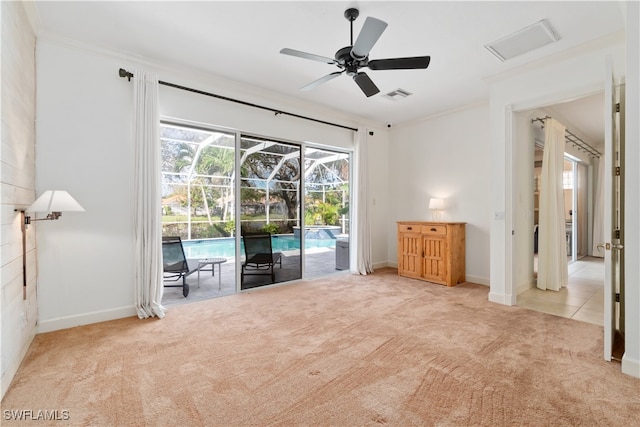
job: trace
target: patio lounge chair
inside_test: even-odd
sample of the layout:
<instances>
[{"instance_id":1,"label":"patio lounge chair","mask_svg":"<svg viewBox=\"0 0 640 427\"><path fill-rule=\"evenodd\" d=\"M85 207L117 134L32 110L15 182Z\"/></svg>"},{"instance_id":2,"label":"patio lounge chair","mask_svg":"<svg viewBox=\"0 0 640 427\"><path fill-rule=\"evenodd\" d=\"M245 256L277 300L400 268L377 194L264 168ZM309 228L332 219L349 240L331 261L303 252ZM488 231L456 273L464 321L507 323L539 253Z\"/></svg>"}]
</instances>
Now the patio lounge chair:
<instances>
[{"instance_id":1,"label":"patio lounge chair","mask_svg":"<svg viewBox=\"0 0 640 427\"><path fill-rule=\"evenodd\" d=\"M180 236L171 236L169 237L163 237L162 247L163 257L164 287L182 287L183 296L187 297L189 293L189 286L186 282L186 277L198 270L200 265L198 259L186 259ZM176 282L182 279L182 284L166 284L166 281L172 281Z\"/></svg>"},{"instance_id":2,"label":"patio lounge chair","mask_svg":"<svg viewBox=\"0 0 640 427\"><path fill-rule=\"evenodd\" d=\"M243 238L245 254L245 261L242 265L241 270L241 284L244 283L244 277L248 275L270 275L272 284L275 280L274 264L278 263L282 269L282 254L278 252L273 253L272 248L271 235L268 233L257 233L255 234L244 234Z\"/></svg>"}]
</instances>

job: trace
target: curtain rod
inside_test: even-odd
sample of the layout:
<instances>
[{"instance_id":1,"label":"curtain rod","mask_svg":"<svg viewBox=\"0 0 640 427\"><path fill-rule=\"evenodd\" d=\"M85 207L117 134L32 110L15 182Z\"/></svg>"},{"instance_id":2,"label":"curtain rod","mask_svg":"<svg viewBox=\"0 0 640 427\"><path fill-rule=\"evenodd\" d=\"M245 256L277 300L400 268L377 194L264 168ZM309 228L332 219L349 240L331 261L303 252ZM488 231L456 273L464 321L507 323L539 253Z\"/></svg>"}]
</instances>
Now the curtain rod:
<instances>
[{"instance_id":1,"label":"curtain rod","mask_svg":"<svg viewBox=\"0 0 640 427\"><path fill-rule=\"evenodd\" d=\"M565 142L569 142L576 146L580 149L584 151L591 156L598 158L602 155L600 152L569 130L565 128ZM544 120L552 117L548 116L544 116L546 117L532 119L532 123L536 122L540 122L542 124L542 128L544 128Z\"/></svg>"},{"instance_id":2,"label":"curtain rod","mask_svg":"<svg viewBox=\"0 0 640 427\"><path fill-rule=\"evenodd\" d=\"M332 126L350 130L357 133L358 129L309 117L283 111L264 106L211 93L183 86L163 81L159 81L158 84L179 89L228 101L256 108L274 112L276 116L280 114L286 115L319 123ZM119 76L124 78L126 77L129 82L134 75L121 67L119 70Z\"/></svg>"}]
</instances>

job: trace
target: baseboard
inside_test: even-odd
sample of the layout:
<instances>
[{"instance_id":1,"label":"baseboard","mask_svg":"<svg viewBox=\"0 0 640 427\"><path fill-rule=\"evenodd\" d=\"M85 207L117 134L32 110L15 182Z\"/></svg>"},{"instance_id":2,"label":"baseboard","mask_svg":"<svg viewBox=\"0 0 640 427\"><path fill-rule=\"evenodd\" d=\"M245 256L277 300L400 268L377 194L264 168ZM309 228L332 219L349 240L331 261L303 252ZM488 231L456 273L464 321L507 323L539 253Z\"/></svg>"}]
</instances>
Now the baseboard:
<instances>
[{"instance_id":1,"label":"baseboard","mask_svg":"<svg viewBox=\"0 0 640 427\"><path fill-rule=\"evenodd\" d=\"M394 266L387 262L374 262L373 265L374 270L377 269L388 267L392 267L397 268L397 264Z\"/></svg>"},{"instance_id":2,"label":"baseboard","mask_svg":"<svg viewBox=\"0 0 640 427\"><path fill-rule=\"evenodd\" d=\"M137 316L137 313L134 306L130 306L106 310L70 316L61 317L53 319L38 322L38 333L43 333L95 323L128 317Z\"/></svg>"},{"instance_id":3,"label":"baseboard","mask_svg":"<svg viewBox=\"0 0 640 427\"><path fill-rule=\"evenodd\" d=\"M24 344L18 356L14 360L10 361L9 366L7 366L0 381L0 399L3 398L6 392L9 388L13 380L13 379L26 355L29 348L36 334L35 327L31 333L29 338Z\"/></svg>"},{"instance_id":4,"label":"baseboard","mask_svg":"<svg viewBox=\"0 0 640 427\"><path fill-rule=\"evenodd\" d=\"M621 366L621 370L623 374L629 375L636 378L640 378L640 361L636 359L636 360L629 358L625 352L622 358Z\"/></svg>"},{"instance_id":5,"label":"baseboard","mask_svg":"<svg viewBox=\"0 0 640 427\"><path fill-rule=\"evenodd\" d=\"M479 284L487 286L491 285L490 284L489 279L483 277L471 275L466 274L468 275L465 276L466 282L467 282Z\"/></svg>"},{"instance_id":6,"label":"baseboard","mask_svg":"<svg viewBox=\"0 0 640 427\"><path fill-rule=\"evenodd\" d=\"M515 306L516 304L516 297L513 295L502 294L498 294L491 292L489 294L488 300L491 302L498 303L504 305L511 306Z\"/></svg>"}]
</instances>

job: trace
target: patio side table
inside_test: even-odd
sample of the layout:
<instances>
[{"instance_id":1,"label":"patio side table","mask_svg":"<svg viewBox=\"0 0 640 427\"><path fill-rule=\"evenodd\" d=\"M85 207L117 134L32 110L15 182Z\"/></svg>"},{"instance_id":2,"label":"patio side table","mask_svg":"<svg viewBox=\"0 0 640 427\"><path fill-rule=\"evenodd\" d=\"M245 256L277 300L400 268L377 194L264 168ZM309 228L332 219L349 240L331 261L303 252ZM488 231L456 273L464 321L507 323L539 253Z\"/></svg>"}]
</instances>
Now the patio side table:
<instances>
[{"instance_id":1,"label":"patio side table","mask_svg":"<svg viewBox=\"0 0 640 427\"><path fill-rule=\"evenodd\" d=\"M219 267L219 291L221 288L221 264L226 262L228 260L225 258L206 258L204 259L199 259L198 278L197 280L198 288L200 287L200 271L211 271L213 276L215 276L215 265L217 264ZM204 269L207 265L211 265L211 269Z\"/></svg>"}]
</instances>

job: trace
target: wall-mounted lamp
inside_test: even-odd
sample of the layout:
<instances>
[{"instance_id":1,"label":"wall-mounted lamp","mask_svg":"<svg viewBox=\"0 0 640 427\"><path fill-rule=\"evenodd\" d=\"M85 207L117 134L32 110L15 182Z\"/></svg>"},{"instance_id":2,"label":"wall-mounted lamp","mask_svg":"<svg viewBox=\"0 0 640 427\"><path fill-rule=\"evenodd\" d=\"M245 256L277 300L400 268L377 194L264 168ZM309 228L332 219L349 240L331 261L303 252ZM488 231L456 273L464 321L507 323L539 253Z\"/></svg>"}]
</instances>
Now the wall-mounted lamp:
<instances>
[{"instance_id":1,"label":"wall-mounted lamp","mask_svg":"<svg viewBox=\"0 0 640 427\"><path fill-rule=\"evenodd\" d=\"M82 207L68 192L59 190L48 190L43 193L34 203L24 210L20 209L14 209L21 213L22 248L23 272L23 299L27 298L26 287L27 283L26 270L26 229L29 224L34 221L53 220L59 219L63 212L76 211L86 211ZM30 212L34 213L43 212L47 213L46 217L42 218L33 218L25 213Z\"/></svg>"},{"instance_id":2,"label":"wall-mounted lamp","mask_svg":"<svg viewBox=\"0 0 640 427\"><path fill-rule=\"evenodd\" d=\"M27 215L24 216L24 225L30 224L32 221L53 220L57 220L62 214L62 212L77 211L85 211L79 203L66 191L54 190L48 190L43 193L36 201L23 212L31 212L35 213L42 212L47 212L47 216L45 218L33 219Z\"/></svg>"},{"instance_id":3,"label":"wall-mounted lamp","mask_svg":"<svg viewBox=\"0 0 640 427\"><path fill-rule=\"evenodd\" d=\"M436 198L430 198L428 208L433 211L435 211L432 215L432 219L435 221L440 221L440 210L444 209L445 206L444 199Z\"/></svg>"}]
</instances>

